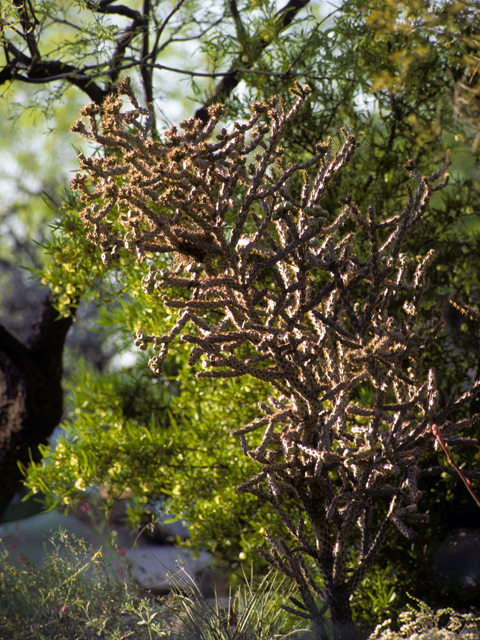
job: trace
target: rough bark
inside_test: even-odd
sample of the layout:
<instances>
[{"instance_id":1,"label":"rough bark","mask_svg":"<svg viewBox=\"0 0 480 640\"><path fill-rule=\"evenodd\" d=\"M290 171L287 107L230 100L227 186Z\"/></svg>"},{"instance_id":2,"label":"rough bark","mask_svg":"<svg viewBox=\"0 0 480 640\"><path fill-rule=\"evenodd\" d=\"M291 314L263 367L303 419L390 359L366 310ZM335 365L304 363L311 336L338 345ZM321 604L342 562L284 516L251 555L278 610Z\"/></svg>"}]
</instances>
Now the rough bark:
<instances>
[{"instance_id":1,"label":"rough bark","mask_svg":"<svg viewBox=\"0 0 480 640\"><path fill-rule=\"evenodd\" d=\"M73 322L73 317L59 319L58 314L54 308L54 297L50 294L45 300L38 322L33 327L27 346L22 343L0 325L0 517L20 487L23 476L18 463L25 465L31 460L38 461L42 458L38 446L46 443L61 419L63 410L63 395L61 383L63 374L62 357L66 336Z\"/></svg>"}]
</instances>

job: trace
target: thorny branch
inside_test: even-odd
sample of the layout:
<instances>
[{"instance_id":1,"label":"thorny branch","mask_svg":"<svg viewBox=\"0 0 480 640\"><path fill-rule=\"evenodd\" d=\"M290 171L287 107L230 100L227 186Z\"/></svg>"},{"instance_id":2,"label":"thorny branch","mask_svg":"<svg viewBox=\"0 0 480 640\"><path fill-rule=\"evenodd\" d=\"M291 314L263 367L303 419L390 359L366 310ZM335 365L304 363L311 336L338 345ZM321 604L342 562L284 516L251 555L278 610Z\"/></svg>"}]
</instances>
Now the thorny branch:
<instances>
[{"instance_id":1,"label":"thorny branch","mask_svg":"<svg viewBox=\"0 0 480 640\"><path fill-rule=\"evenodd\" d=\"M245 454L257 462L260 471L237 490L250 492L273 507L293 543L267 535L272 550L261 552L269 562L296 582L301 599L289 608L312 621L320 638L328 638L325 615L329 610L334 639L355 636L349 600L371 566L392 525L408 538L415 536L407 521L420 522L428 518L417 511L421 455L434 444L436 434L451 446L466 443L453 435L478 419L446 420L449 415L477 395L480 383L442 407L433 369L425 374L421 358L442 327L442 315L422 316L422 292L432 252L414 262L402 250L405 242L419 226L432 194L447 185L446 163L430 176L421 176L410 163L407 167L415 184L402 210L389 218L370 207L363 213L348 195L337 208L324 209L321 202L329 186L347 166L357 147L355 138L345 132L338 152L332 154L332 139L317 145L315 155L288 166L281 144L286 129L301 108L310 90L296 84L293 104L278 98L253 104L251 120L215 134L223 108L210 107L208 124L192 119L168 130L162 142L149 139L150 113L139 106L127 81L122 84L116 97L108 98L101 116L95 104L85 108L75 130L109 151L104 157L80 158L83 174L76 175L71 186L82 194L83 217L92 241L102 246L104 263L112 264L123 250L132 251L150 266L142 284L148 295L163 296L166 305L178 311L178 320L167 334L155 337L137 333L136 346L157 350L149 362L153 370L160 371L174 339L191 345L190 365L203 362L197 377L224 378L248 375L271 384L272 392L258 407L264 416L234 430ZM171 269L156 267L156 254L172 254ZM134 108L125 112L121 93L129 98ZM442 473L442 466L427 471Z\"/></svg>"}]
</instances>

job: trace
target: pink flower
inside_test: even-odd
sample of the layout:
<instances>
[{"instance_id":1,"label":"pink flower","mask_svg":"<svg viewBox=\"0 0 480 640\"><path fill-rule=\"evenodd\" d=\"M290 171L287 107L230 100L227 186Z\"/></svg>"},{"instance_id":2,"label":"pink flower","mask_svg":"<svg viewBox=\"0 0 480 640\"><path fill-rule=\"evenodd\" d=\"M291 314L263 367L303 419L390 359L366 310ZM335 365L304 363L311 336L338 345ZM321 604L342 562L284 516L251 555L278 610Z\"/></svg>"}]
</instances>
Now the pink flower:
<instances>
[{"instance_id":1,"label":"pink flower","mask_svg":"<svg viewBox=\"0 0 480 640\"><path fill-rule=\"evenodd\" d=\"M19 540L23 546L29 545L28 544L28 542L23 531L19 530L16 534Z\"/></svg>"},{"instance_id":2,"label":"pink flower","mask_svg":"<svg viewBox=\"0 0 480 640\"><path fill-rule=\"evenodd\" d=\"M126 549L118 549L117 552L120 556L125 556L127 552Z\"/></svg>"}]
</instances>

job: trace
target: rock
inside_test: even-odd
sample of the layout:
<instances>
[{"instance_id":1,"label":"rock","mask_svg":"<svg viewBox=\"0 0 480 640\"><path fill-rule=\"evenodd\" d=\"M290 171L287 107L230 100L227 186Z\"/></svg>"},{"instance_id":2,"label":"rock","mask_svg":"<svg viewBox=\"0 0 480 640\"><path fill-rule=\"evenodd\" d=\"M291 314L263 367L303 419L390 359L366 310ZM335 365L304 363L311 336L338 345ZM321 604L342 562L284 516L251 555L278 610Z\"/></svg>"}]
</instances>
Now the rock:
<instances>
[{"instance_id":1,"label":"rock","mask_svg":"<svg viewBox=\"0 0 480 640\"><path fill-rule=\"evenodd\" d=\"M480 531L463 529L450 536L434 551L432 558L433 569L436 579L444 591L452 588L460 592L467 598L480 595Z\"/></svg>"},{"instance_id":2,"label":"rock","mask_svg":"<svg viewBox=\"0 0 480 640\"><path fill-rule=\"evenodd\" d=\"M197 559L186 549L182 549L172 545L149 544L142 541L132 545L126 532L119 533L116 529L107 529L103 535L96 531L86 522L71 514L66 515L54 510L17 521L0 525L0 539L18 563L28 559L38 566L42 563L47 553L53 550L51 543L54 533L61 528L68 533L85 540L95 551L101 549L104 557L111 567L112 572L120 573L119 577L123 577L125 561L131 574L138 582L141 587L157 595L168 594L176 577L195 580L200 590L211 592L214 576L211 557L206 553L201 553Z\"/></svg>"}]
</instances>

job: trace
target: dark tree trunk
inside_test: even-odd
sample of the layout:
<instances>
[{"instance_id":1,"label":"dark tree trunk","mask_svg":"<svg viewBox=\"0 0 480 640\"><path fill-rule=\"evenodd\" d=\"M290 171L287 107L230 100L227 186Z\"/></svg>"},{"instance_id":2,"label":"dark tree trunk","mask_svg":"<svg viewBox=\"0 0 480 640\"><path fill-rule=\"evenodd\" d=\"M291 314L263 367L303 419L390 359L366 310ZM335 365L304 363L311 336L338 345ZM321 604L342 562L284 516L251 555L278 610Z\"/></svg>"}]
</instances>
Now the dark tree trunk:
<instances>
[{"instance_id":1,"label":"dark tree trunk","mask_svg":"<svg viewBox=\"0 0 480 640\"><path fill-rule=\"evenodd\" d=\"M39 320L33 327L27 346L21 343L0 324L0 516L2 515L15 494L19 490L23 476L18 463L27 465L31 459L38 462L41 457L38 446L46 443L61 419L63 410L63 393L61 384L63 371L62 362L63 349L68 331L73 322L73 317L59 319L58 315L53 306L54 299L51 294L45 299Z\"/></svg>"},{"instance_id":2,"label":"dark tree trunk","mask_svg":"<svg viewBox=\"0 0 480 640\"><path fill-rule=\"evenodd\" d=\"M358 636L353 622L349 596L340 590L333 590L328 591L333 635L333 640L357 640Z\"/></svg>"}]
</instances>

